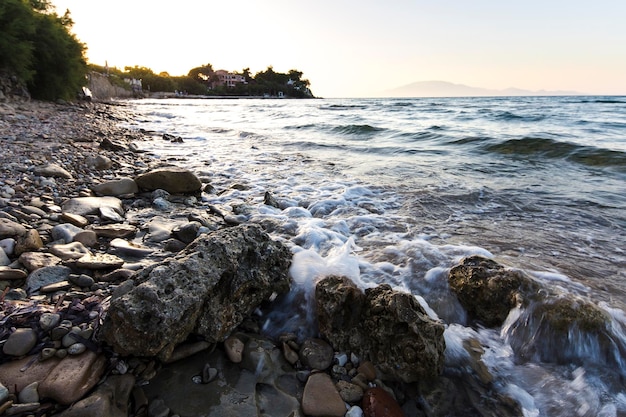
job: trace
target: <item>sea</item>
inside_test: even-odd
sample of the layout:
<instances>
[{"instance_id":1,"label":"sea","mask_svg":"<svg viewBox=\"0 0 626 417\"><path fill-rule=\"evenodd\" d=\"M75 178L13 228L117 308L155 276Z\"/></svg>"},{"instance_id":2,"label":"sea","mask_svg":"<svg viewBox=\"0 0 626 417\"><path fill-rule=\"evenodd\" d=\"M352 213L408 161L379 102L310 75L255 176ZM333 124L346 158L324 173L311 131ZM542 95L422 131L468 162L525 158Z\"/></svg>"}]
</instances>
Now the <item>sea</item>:
<instances>
[{"instance_id":1,"label":"sea","mask_svg":"<svg viewBox=\"0 0 626 417\"><path fill-rule=\"evenodd\" d=\"M481 360L493 376L493 390L518 402L525 416L626 416L626 96L561 96L557 97L505 97L357 99L145 99L126 102L134 117L124 125L144 131L151 139L139 145L155 158L191 169L213 187L202 194L200 204L218 208L244 221L257 223L292 250L294 291L306 294L297 314L283 302L284 311L268 315L263 329L272 334L288 330L307 337L315 334L310 293L321 276L343 274L365 289L383 283L414 295L432 317L445 323L446 367L472 374L463 341L478 340L483 350ZM595 305L606 316L606 327L600 331L587 331L574 324L565 332L554 335L527 319L523 306L513 309L506 322L499 328L486 328L472 322L447 285L449 269L469 255L482 255L527 275L554 295ZM179 136L183 142L162 139L164 134ZM279 207L264 204L270 195Z\"/></svg>"}]
</instances>

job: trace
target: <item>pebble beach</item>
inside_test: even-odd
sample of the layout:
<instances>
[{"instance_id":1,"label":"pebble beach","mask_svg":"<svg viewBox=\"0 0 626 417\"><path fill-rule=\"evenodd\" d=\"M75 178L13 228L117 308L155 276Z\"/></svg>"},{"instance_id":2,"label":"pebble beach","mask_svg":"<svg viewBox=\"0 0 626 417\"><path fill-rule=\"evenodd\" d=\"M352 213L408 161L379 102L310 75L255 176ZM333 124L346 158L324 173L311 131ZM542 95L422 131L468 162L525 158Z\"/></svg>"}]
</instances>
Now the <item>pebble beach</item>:
<instances>
[{"instance_id":1,"label":"pebble beach","mask_svg":"<svg viewBox=\"0 0 626 417\"><path fill-rule=\"evenodd\" d=\"M287 266L291 255L283 248L262 250L285 252L279 273L281 282L266 288L252 287L266 298L231 314L238 316L218 338L185 333L157 352L115 341L132 323L109 324L108 333L101 331L112 304L126 297L136 275L150 266L183 252L198 236L242 226L237 215L206 206L198 199L200 192L213 192L209 180L145 155L136 144L149 138L144 133L118 127L130 116L122 103L47 103L30 101L0 103L0 279L0 415L39 416L174 416L179 415L352 416L405 415L395 396L401 392L383 383L374 365L353 352L337 350L323 339L298 340L295 335L285 334L275 341L261 336L253 312L276 298L278 292L288 290ZM161 317L153 332L163 335L161 327L185 327L181 324L165 324ZM190 311L178 313L178 323L193 321ZM239 302L227 299L220 314L230 316L230 306ZM417 406L409 401L408 415L418 415ZM149 340L150 328L138 330ZM163 139L175 142L181 139L164 135ZM231 239L226 234L213 239L219 241ZM264 203L273 204L269 192ZM185 264L190 255L173 265ZM437 355L442 356L443 342Z\"/></svg>"}]
</instances>

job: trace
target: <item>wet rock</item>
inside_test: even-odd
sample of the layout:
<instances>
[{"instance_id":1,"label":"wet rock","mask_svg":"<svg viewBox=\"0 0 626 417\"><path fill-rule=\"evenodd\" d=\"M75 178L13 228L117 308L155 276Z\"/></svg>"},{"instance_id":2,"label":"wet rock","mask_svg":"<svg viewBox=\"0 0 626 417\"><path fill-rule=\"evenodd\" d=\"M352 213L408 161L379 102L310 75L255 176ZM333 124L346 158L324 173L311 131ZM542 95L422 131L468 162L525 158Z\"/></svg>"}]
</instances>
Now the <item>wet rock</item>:
<instances>
[{"instance_id":1,"label":"wet rock","mask_svg":"<svg viewBox=\"0 0 626 417\"><path fill-rule=\"evenodd\" d=\"M508 269L494 261L480 256L473 256L464 259L461 263L450 270L448 280L450 287L455 293L470 317L483 323L489 327L500 326L504 321L513 307L520 303L523 294L532 292L532 282L518 271Z\"/></svg>"},{"instance_id":2,"label":"wet rock","mask_svg":"<svg viewBox=\"0 0 626 417\"><path fill-rule=\"evenodd\" d=\"M43 248L43 243L38 231L34 229L30 229L23 235L18 238L16 244L15 250L15 254L19 256L23 253L32 251L36 251Z\"/></svg>"},{"instance_id":3,"label":"wet rock","mask_svg":"<svg viewBox=\"0 0 626 417\"><path fill-rule=\"evenodd\" d=\"M187 244L191 243L197 237L201 224L198 222L193 221L193 222L188 223L179 227L175 227L172 231L172 234L179 240Z\"/></svg>"},{"instance_id":4,"label":"wet rock","mask_svg":"<svg viewBox=\"0 0 626 417\"><path fill-rule=\"evenodd\" d=\"M319 324L320 334L326 338L335 349L354 352L362 358L369 358L377 367L385 379L396 379L407 383L439 375L443 369L445 344L442 324L431 319L412 295L392 290L387 284L366 290L364 295L349 278L332 276L319 281L316 287L316 307Z\"/></svg>"},{"instance_id":5,"label":"wet rock","mask_svg":"<svg viewBox=\"0 0 626 417\"><path fill-rule=\"evenodd\" d=\"M365 417L404 417L404 413L399 405L393 397L388 392L383 389L378 387L374 387L367 390L364 394L362 404L363 413Z\"/></svg>"},{"instance_id":6,"label":"wet rock","mask_svg":"<svg viewBox=\"0 0 626 417\"><path fill-rule=\"evenodd\" d=\"M42 381L58 364L60 360L55 358L42 362L38 361L36 356L29 356L24 358L7 362L0 365L0 383L9 389L9 393L16 394L26 386L36 381Z\"/></svg>"},{"instance_id":7,"label":"wet rock","mask_svg":"<svg viewBox=\"0 0 626 417\"><path fill-rule=\"evenodd\" d=\"M100 208L110 208L120 215L124 215L124 212L121 200L115 197L77 197L69 200L62 205L62 210L65 212L86 216L92 214L100 214Z\"/></svg>"},{"instance_id":8,"label":"wet rock","mask_svg":"<svg viewBox=\"0 0 626 417\"><path fill-rule=\"evenodd\" d=\"M59 417L82 417L86 416L95 417L125 417L129 415L129 407L130 395L133 389L135 382L135 377L131 374L110 376L90 395L74 404L67 410L60 414Z\"/></svg>"},{"instance_id":9,"label":"wet rock","mask_svg":"<svg viewBox=\"0 0 626 417\"><path fill-rule=\"evenodd\" d=\"M105 370L107 361L103 355L99 355L90 351L88 351L78 356L69 356L62 360L46 377L41 383L39 391L41 396L50 398L62 404L70 404L80 399L90 390L96 385Z\"/></svg>"},{"instance_id":10,"label":"wet rock","mask_svg":"<svg viewBox=\"0 0 626 417\"><path fill-rule=\"evenodd\" d=\"M302 409L305 414L311 416L338 417L343 417L347 410L343 400L337 391L332 381L328 375L324 373L317 373L309 376L308 380L305 386L302 401Z\"/></svg>"},{"instance_id":11,"label":"wet rock","mask_svg":"<svg viewBox=\"0 0 626 417\"><path fill-rule=\"evenodd\" d=\"M242 357L244 348L244 343L240 339L235 336L229 336L224 342L224 346L226 353L230 360L234 363L239 363L242 361Z\"/></svg>"},{"instance_id":12,"label":"wet rock","mask_svg":"<svg viewBox=\"0 0 626 417\"><path fill-rule=\"evenodd\" d=\"M31 293L38 291L43 286L44 286L67 280L72 271L69 267L58 265L56 266L44 267L30 273L27 278L25 286L28 292Z\"/></svg>"},{"instance_id":13,"label":"wet rock","mask_svg":"<svg viewBox=\"0 0 626 417\"><path fill-rule=\"evenodd\" d=\"M59 258L63 260L74 259L78 259L90 253L90 252L82 243L78 242L73 242L71 243L54 245L49 248L50 252L55 255Z\"/></svg>"},{"instance_id":14,"label":"wet rock","mask_svg":"<svg viewBox=\"0 0 626 417\"><path fill-rule=\"evenodd\" d=\"M6 266L0 266L0 280L18 280L25 279L27 276L26 272L22 271L21 269L17 269Z\"/></svg>"},{"instance_id":15,"label":"wet rock","mask_svg":"<svg viewBox=\"0 0 626 417\"><path fill-rule=\"evenodd\" d=\"M346 381L341 380L337 382L336 387L343 401L349 403L353 404L361 401L364 393L363 389L359 386Z\"/></svg>"},{"instance_id":16,"label":"wet rock","mask_svg":"<svg viewBox=\"0 0 626 417\"><path fill-rule=\"evenodd\" d=\"M43 166L35 167L34 172L37 175L48 177L62 178L67 179L73 179L72 175L64 168L56 164L48 164Z\"/></svg>"},{"instance_id":17,"label":"wet rock","mask_svg":"<svg viewBox=\"0 0 626 417\"><path fill-rule=\"evenodd\" d=\"M158 189L162 189L172 194L187 194L200 192L202 184L198 177L190 171L182 168L172 167L167 167L154 170L136 177L135 181L140 188L149 191Z\"/></svg>"},{"instance_id":18,"label":"wet rock","mask_svg":"<svg viewBox=\"0 0 626 417\"><path fill-rule=\"evenodd\" d=\"M21 254L19 258L19 262L30 272L34 271L41 268L46 267L53 266L59 264L62 260L58 257L51 253L41 252L26 252Z\"/></svg>"},{"instance_id":19,"label":"wet rock","mask_svg":"<svg viewBox=\"0 0 626 417\"><path fill-rule=\"evenodd\" d=\"M55 327L59 324L61 320L61 316L56 313L50 313L46 312L41 314L39 321L39 324L42 330L48 331Z\"/></svg>"},{"instance_id":20,"label":"wet rock","mask_svg":"<svg viewBox=\"0 0 626 417\"><path fill-rule=\"evenodd\" d=\"M352 406L347 412L345 416L346 417L363 417L363 410L358 406Z\"/></svg>"},{"instance_id":21,"label":"wet rock","mask_svg":"<svg viewBox=\"0 0 626 417\"><path fill-rule=\"evenodd\" d=\"M312 369L325 370L332 364L334 355L334 350L328 343L320 339L307 339L302 345L299 352L299 356L302 363L305 366Z\"/></svg>"},{"instance_id":22,"label":"wet rock","mask_svg":"<svg viewBox=\"0 0 626 417\"><path fill-rule=\"evenodd\" d=\"M18 328L10 335L4 344L3 349L4 354L12 356L25 356L36 344L38 339L36 331L30 328Z\"/></svg>"},{"instance_id":23,"label":"wet rock","mask_svg":"<svg viewBox=\"0 0 626 417\"><path fill-rule=\"evenodd\" d=\"M222 230L199 238L182 253L138 272L134 277L135 287L127 293L112 301L102 329L102 336L115 350L124 355L153 356L158 355L163 361L168 358L176 345L184 340L192 333L197 333L211 343L223 341L237 325L261 303L275 293L279 294L288 290L289 284L287 273L291 257L289 250L281 243L273 241L258 226L249 225Z\"/></svg>"},{"instance_id":24,"label":"wet rock","mask_svg":"<svg viewBox=\"0 0 626 417\"><path fill-rule=\"evenodd\" d=\"M92 186L92 190L98 195L103 196L120 196L125 195L134 194L138 192L138 187L134 180L130 178L119 178L121 179L106 182Z\"/></svg>"}]
</instances>

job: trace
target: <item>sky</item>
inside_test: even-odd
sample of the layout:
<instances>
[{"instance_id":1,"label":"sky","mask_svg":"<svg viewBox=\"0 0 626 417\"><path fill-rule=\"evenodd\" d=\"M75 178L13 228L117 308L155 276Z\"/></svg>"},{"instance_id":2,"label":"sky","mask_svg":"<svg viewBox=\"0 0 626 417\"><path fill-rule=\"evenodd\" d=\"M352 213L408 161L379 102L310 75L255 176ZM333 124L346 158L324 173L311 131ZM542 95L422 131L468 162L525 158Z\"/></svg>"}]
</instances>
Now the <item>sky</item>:
<instances>
[{"instance_id":1,"label":"sky","mask_svg":"<svg viewBox=\"0 0 626 417\"><path fill-rule=\"evenodd\" d=\"M72 30L86 46L89 63L121 68L138 65L174 75L186 75L190 69L209 63L216 69L236 71L249 67L253 75L271 65L276 72L302 71L314 94L321 97L368 97L384 95L387 90L420 81L440 80L490 89L564 90L590 94L626 95L626 0L528 0L521 2L493 0L239 0L231 2L208 0L51 0L60 15L68 8L75 23Z\"/></svg>"}]
</instances>

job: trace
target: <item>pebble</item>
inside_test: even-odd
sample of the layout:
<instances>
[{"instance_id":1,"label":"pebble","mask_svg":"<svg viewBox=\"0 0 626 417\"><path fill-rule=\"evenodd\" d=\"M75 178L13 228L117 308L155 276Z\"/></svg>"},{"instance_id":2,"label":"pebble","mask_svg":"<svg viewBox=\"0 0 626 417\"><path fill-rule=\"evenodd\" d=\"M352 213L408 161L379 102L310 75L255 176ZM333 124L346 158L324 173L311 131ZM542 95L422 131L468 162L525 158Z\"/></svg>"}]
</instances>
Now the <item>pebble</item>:
<instances>
[{"instance_id":1,"label":"pebble","mask_svg":"<svg viewBox=\"0 0 626 417\"><path fill-rule=\"evenodd\" d=\"M346 414L347 407L337 391L330 377L324 373L316 373L310 375L304 389L302 400L302 409L305 414L311 416L342 417Z\"/></svg>"},{"instance_id":2,"label":"pebble","mask_svg":"<svg viewBox=\"0 0 626 417\"><path fill-rule=\"evenodd\" d=\"M138 192L138 187L134 180L130 178L122 178L110 181L99 184L92 186L92 190L98 195L105 196L121 196L130 194L134 194Z\"/></svg>"},{"instance_id":3,"label":"pebble","mask_svg":"<svg viewBox=\"0 0 626 417\"><path fill-rule=\"evenodd\" d=\"M385 390L379 387L374 387L367 390L364 394L362 404L363 413L365 417L405 417L404 412L394 398Z\"/></svg>"},{"instance_id":4,"label":"pebble","mask_svg":"<svg viewBox=\"0 0 626 417\"><path fill-rule=\"evenodd\" d=\"M36 344L38 339L36 331L30 328L18 328L7 339L3 347L3 353L12 356L22 356L27 354Z\"/></svg>"},{"instance_id":5,"label":"pebble","mask_svg":"<svg viewBox=\"0 0 626 417\"><path fill-rule=\"evenodd\" d=\"M110 269L119 268L124 264L124 260L114 255L108 254L101 254L88 254L80 258L76 261L76 265L80 268L90 269L91 270Z\"/></svg>"},{"instance_id":6,"label":"pebble","mask_svg":"<svg viewBox=\"0 0 626 417\"><path fill-rule=\"evenodd\" d=\"M230 336L224 341L224 345L226 353L229 359L234 363L242 363L242 358L244 347L244 343L238 338L234 336Z\"/></svg>"},{"instance_id":7,"label":"pebble","mask_svg":"<svg viewBox=\"0 0 626 417\"><path fill-rule=\"evenodd\" d=\"M46 165L35 167L34 172L37 175L48 177L52 177L68 179L73 179L72 175L64 168L57 164L46 164Z\"/></svg>"},{"instance_id":8,"label":"pebble","mask_svg":"<svg viewBox=\"0 0 626 417\"><path fill-rule=\"evenodd\" d=\"M364 361L357 369L357 371L365 377L367 381L372 381L377 378L376 377L376 369L372 362L368 361Z\"/></svg>"},{"instance_id":9,"label":"pebble","mask_svg":"<svg viewBox=\"0 0 626 417\"><path fill-rule=\"evenodd\" d=\"M143 257L148 255L152 253L153 249L131 242L125 240L120 238L114 238L109 244L110 247L116 249L117 252L125 254L136 257Z\"/></svg>"},{"instance_id":10,"label":"pebble","mask_svg":"<svg viewBox=\"0 0 626 417\"><path fill-rule=\"evenodd\" d=\"M71 274L69 277L69 281L75 285L81 287L88 288L92 286L95 282L94 278L88 275L84 274L76 275L78 274Z\"/></svg>"},{"instance_id":11,"label":"pebble","mask_svg":"<svg viewBox=\"0 0 626 417\"><path fill-rule=\"evenodd\" d=\"M361 407L354 405L356 406L352 406L347 412L345 416L346 417L363 417L363 411Z\"/></svg>"},{"instance_id":12,"label":"pebble","mask_svg":"<svg viewBox=\"0 0 626 417\"><path fill-rule=\"evenodd\" d=\"M9 391L1 382L0 384L0 404L4 403L9 397Z\"/></svg>"},{"instance_id":13,"label":"pebble","mask_svg":"<svg viewBox=\"0 0 626 417\"><path fill-rule=\"evenodd\" d=\"M20 255L25 252L36 251L43 248L43 242L37 230L33 229L29 229L24 235L19 237L17 240L14 252L16 255Z\"/></svg>"},{"instance_id":14,"label":"pebble","mask_svg":"<svg viewBox=\"0 0 626 417\"><path fill-rule=\"evenodd\" d=\"M0 266L6 266L10 264L11 262L10 258L8 256L2 248L0 246Z\"/></svg>"},{"instance_id":15,"label":"pebble","mask_svg":"<svg viewBox=\"0 0 626 417\"><path fill-rule=\"evenodd\" d=\"M110 222L123 222L124 218L115 208L107 206L104 206L99 208L99 214L101 218L105 221Z\"/></svg>"},{"instance_id":16,"label":"pebble","mask_svg":"<svg viewBox=\"0 0 626 417\"><path fill-rule=\"evenodd\" d=\"M126 224L111 224L109 225L103 225L91 226L90 229L94 231L98 237L114 238L123 238L128 236L133 235L137 232L137 228L134 226Z\"/></svg>"},{"instance_id":17,"label":"pebble","mask_svg":"<svg viewBox=\"0 0 626 417\"><path fill-rule=\"evenodd\" d=\"M0 266L0 280L19 280L27 278L27 273L19 269L15 269L8 266Z\"/></svg>"},{"instance_id":18,"label":"pebble","mask_svg":"<svg viewBox=\"0 0 626 417\"><path fill-rule=\"evenodd\" d=\"M69 223L62 223L54 226L51 233L52 237L55 241L61 240L67 243L73 242L74 238L77 234L83 230L79 227L78 227L73 224Z\"/></svg>"},{"instance_id":19,"label":"pebble","mask_svg":"<svg viewBox=\"0 0 626 417\"><path fill-rule=\"evenodd\" d=\"M88 247L94 247L98 241L98 237L96 233L92 230L83 230L79 232L74 236L74 241L82 244Z\"/></svg>"},{"instance_id":20,"label":"pebble","mask_svg":"<svg viewBox=\"0 0 626 417\"><path fill-rule=\"evenodd\" d=\"M148 410L148 417L169 417L170 409L166 406L164 401L162 399L158 398L153 400L149 403Z\"/></svg>"},{"instance_id":21,"label":"pebble","mask_svg":"<svg viewBox=\"0 0 626 417\"><path fill-rule=\"evenodd\" d=\"M38 387L39 383L40 382L36 381L24 387L18 394L18 399L20 403L38 403L40 399L39 400Z\"/></svg>"},{"instance_id":22,"label":"pebble","mask_svg":"<svg viewBox=\"0 0 626 417\"><path fill-rule=\"evenodd\" d=\"M45 312L40 315L39 324L42 330L46 331L46 332L57 326L60 323L61 317L58 313L51 313Z\"/></svg>"},{"instance_id":23,"label":"pebble","mask_svg":"<svg viewBox=\"0 0 626 417\"><path fill-rule=\"evenodd\" d=\"M324 370L330 367L332 363L334 355L333 348L328 343L321 339L308 339L303 342L299 353L300 359L303 365L312 369Z\"/></svg>"},{"instance_id":24,"label":"pebble","mask_svg":"<svg viewBox=\"0 0 626 417\"><path fill-rule=\"evenodd\" d=\"M19 262L30 272L32 272L36 270L44 267L53 266L61 263L62 259L58 257L53 254L44 252L26 252L21 254L19 258Z\"/></svg>"},{"instance_id":25,"label":"pebble","mask_svg":"<svg viewBox=\"0 0 626 417\"><path fill-rule=\"evenodd\" d=\"M86 345L85 345L81 343L75 343L67 348L67 353L70 355L79 355L86 351L87 350Z\"/></svg>"},{"instance_id":26,"label":"pebble","mask_svg":"<svg viewBox=\"0 0 626 417\"><path fill-rule=\"evenodd\" d=\"M78 259L90 253L89 249L86 248L82 243L78 242L70 242L72 243L54 245L49 248L50 252L58 257L63 260L74 259Z\"/></svg>"},{"instance_id":27,"label":"pebble","mask_svg":"<svg viewBox=\"0 0 626 417\"><path fill-rule=\"evenodd\" d=\"M24 235L26 232L26 228L19 223L5 218L0 218L0 237L5 238L9 237L12 238L18 236Z\"/></svg>"},{"instance_id":28,"label":"pebble","mask_svg":"<svg viewBox=\"0 0 626 417\"><path fill-rule=\"evenodd\" d=\"M341 397L345 402L353 404L361 401L364 392L362 388L359 386L346 381L341 380L337 382L336 387Z\"/></svg>"},{"instance_id":29,"label":"pebble","mask_svg":"<svg viewBox=\"0 0 626 417\"><path fill-rule=\"evenodd\" d=\"M198 232L201 226L199 222L193 221L184 225L177 227L172 230L172 234L178 239L183 242L187 244L192 242L198 236Z\"/></svg>"},{"instance_id":30,"label":"pebble","mask_svg":"<svg viewBox=\"0 0 626 417\"><path fill-rule=\"evenodd\" d=\"M82 228L88 225L89 221L83 216L71 213L62 213L60 217L61 220L71 224L80 228Z\"/></svg>"},{"instance_id":31,"label":"pebble","mask_svg":"<svg viewBox=\"0 0 626 417\"><path fill-rule=\"evenodd\" d=\"M13 238L7 238L0 240L0 246L8 256L9 256L13 255L16 242ZM24 232L25 234L25 229Z\"/></svg>"},{"instance_id":32,"label":"pebble","mask_svg":"<svg viewBox=\"0 0 626 417\"><path fill-rule=\"evenodd\" d=\"M124 213L122 201L115 197L76 197L65 202L62 206L63 211L84 216L92 214L99 214L101 208L106 207L112 208L116 212L121 215Z\"/></svg>"}]
</instances>

